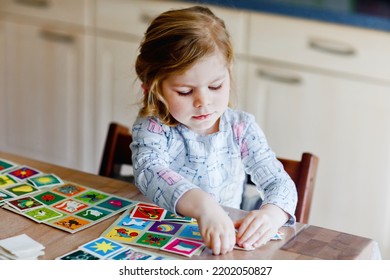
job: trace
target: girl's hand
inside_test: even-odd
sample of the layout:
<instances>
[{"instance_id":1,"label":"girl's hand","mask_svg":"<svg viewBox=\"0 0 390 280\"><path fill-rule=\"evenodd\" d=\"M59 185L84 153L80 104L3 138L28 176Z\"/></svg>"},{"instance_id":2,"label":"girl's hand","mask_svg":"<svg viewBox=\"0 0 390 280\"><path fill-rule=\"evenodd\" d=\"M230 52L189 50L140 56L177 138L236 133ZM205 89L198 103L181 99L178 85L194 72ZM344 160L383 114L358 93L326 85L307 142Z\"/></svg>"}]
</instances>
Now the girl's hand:
<instances>
[{"instance_id":1,"label":"girl's hand","mask_svg":"<svg viewBox=\"0 0 390 280\"><path fill-rule=\"evenodd\" d=\"M248 248L252 247L257 248L269 241L277 232L280 227L287 221L289 217L283 210L276 206L271 204L267 204L262 207L258 210L250 211L247 216L242 219L235 221L234 225L238 229L237 234L237 244L244 248Z\"/></svg>"},{"instance_id":2,"label":"girl's hand","mask_svg":"<svg viewBox=\"0 0 390 280\"><path fill-rule=\"evenodd\" d=\"M199 226L200 233L206 246L211 249L214 255L224 254L232 251L235 244L235 228L233 222L224 210L210 195L199 189L193 189L186 192L179 200L176 206L177 212L184 216L189 216L195 218Z\"/></svg>"},{"instance_id":3,"label":"girl's hand","mask_svg":"<svg viewBox=\"0 0 390 280\"><path fill-rule=\"evenodd\" d=\"M236 241L234 225L232 221L220 205L215 204L208 209L207 214L203 215L197 220L202 238L205 245L212 250L213 255L225 254L233 250Z\"/></svg>"}]
</instances>

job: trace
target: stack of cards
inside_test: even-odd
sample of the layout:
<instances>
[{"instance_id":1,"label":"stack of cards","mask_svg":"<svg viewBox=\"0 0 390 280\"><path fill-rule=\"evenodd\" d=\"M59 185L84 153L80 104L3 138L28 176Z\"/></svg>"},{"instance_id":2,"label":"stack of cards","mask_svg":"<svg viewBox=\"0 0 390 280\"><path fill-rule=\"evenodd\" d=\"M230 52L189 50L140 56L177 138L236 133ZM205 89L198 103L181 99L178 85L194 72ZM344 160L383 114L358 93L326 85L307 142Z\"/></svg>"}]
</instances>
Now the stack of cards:
<instances>
[{"instance_id":1,"label":"stack of cards","mask_svg":"<svg viewBox=\"0 0 390 280\"><path fill-rule=\"evenodd\" d=\"M5 239L0 240L0 259L4 259L15 260L19 259L22 260L31 260L36 259L40 256L44 255L44 251L45 247L25 234L16 236Z\"/></svg>"},{"instance_id":2,"label":"stack of cards","mask_svg":"<svg viewBox=\"0 0 390 280\"><path fill-rule=\"evenodd\" d=\"M60 256L55 259L60 260L97 260L101 259L116 260L157 260L172 259L165 256L160 255L153 253L140 249L118 243L100 236L99 238L93 240L80 246L79 248L64 255Z\"/></svg>"}]
</instances>

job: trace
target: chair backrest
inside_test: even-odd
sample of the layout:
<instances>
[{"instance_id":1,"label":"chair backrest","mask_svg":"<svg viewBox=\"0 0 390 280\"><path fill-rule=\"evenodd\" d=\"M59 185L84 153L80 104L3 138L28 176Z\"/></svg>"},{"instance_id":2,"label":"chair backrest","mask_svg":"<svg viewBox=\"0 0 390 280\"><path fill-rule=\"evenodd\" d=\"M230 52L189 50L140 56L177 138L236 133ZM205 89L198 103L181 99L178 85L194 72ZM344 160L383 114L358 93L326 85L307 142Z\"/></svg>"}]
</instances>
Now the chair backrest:
<instances>
[{"instance_id":1,"label":"chair backrest","mask_svg":"<svg viewBox=\"0 0 390 280\"><path fill-rule=\"evenodd\" d=\"M114 178L121 178L120 173L121 166L125 164L132 165L131 151L129 146L132 141L132 136L129 128L120 124L112 122L114 123L110 123L108 132L104 148L101 162L99 171L99 175Z\"/></svg>"},{"instance_id":2,"label":"chair backrest","mask_svg":"<svg viewBox=\"0 0 390 280\"><path fill-rule=\"evenodd\" d=\"M296 186L298 195L298 200L296 209L295 213L297 221L303 223L308 223L311 206L313 192L319 160L317 156L307 152L303 153L300 161L278 158L283 165L285 170L290 176L294 182Z\"/></svg>"}]
</instances>

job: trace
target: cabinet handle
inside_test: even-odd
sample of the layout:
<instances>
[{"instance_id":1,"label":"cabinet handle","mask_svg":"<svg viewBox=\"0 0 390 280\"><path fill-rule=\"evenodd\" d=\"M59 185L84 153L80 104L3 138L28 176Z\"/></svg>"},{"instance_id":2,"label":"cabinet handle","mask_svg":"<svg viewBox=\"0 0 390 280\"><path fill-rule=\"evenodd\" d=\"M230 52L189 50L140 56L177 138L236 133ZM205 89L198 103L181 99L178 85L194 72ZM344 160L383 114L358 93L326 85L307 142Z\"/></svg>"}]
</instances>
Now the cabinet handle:
<instances>
[{"instance_id":1,"label":"cabinet handle","mask_svg":"<svg viewBox=\"0 0 390 280\"><path fill-rule=\"evenodd\" d=\"M49 0L14 0L15 3L28 6L30 6L38 8L45 8L49 7Z\"/></svg>"},{"instance_id":2,"label":"cabinet handle","mask_svg":"<svg viewBox=\"0 0 390 280\"><path fill-rule=\"evenodd\" d=\"M340 55L349 56L353 55L357 52L356 51L354 47L347 43L332 40L320 38L316 38L312 37L313 38L309 38L309 45L312 49L321 51Z\"/></svg>"},{"instance_id":3,"label":"cabinet handle","mask_svg":"<svg viewBox=\"0 0 390 280\"><path fill-rule=\"evenodd\" d=\"M73 35L62 33L57 32L48 30L42 30L40 33L41 37L49 41L61 43L66 43L70 44L74 42L75 41L75 37Z\"/></svg>"},{"instance_id":4,"label":"cabinet handle","mask_svg":"<svg viewBox=\"0 0 390 280\"><path fill-rule=\"evenodd\" d=\"M257 69L257 74L259 77L278 82L290 84L298 84L302 83L302 79L300 75L294 73L268 69Z\"/></svg>"}]
</instances>

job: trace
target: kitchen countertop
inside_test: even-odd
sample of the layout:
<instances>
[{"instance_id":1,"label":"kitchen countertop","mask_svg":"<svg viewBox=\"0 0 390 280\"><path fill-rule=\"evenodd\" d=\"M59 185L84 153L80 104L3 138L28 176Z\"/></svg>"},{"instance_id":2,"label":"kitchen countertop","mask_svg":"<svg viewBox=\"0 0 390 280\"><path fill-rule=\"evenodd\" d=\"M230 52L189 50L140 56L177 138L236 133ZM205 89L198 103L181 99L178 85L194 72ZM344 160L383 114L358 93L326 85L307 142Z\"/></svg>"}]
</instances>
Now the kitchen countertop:
<instances>
[{"instance_id":1,"label":"kitchen countertop","mask_svg":"<svg viewBox=\"0 0 390 280\"><path fill-rule=\"evenodd\" d=\"M283 15L310 19L359 27L380 30L390 32L390 1L386 0L243 0L188 0L186 1L202 4L207 4L216 5L245 10L271 13Z\"/></svg>"}]
</instances>

